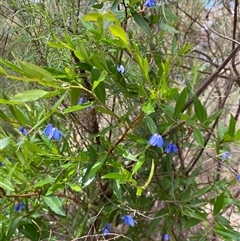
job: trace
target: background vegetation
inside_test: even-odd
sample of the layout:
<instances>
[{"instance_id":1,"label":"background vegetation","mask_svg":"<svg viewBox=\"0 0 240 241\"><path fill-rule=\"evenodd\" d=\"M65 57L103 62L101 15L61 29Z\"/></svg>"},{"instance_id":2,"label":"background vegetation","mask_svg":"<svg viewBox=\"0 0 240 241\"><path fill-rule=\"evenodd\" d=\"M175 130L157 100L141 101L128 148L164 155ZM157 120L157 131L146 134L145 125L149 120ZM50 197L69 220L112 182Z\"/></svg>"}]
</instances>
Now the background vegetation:
<instances>
[{"instance_id":1,"label":"background vegetation","mask_svg":"<svg viewBox=\"0 0 240 241\"><path fill-rule=\"evenodd\" d=\"M239 162L240 126L239 122L240 104L239 92L240 82L240 34L239 1L216 0L212 1L197 0L142 1L138 0L90 1L77 0L65 1L7 0L0 3L0 53L0 78L1 82L0 107L0 240L6 241L13 240L169 240L240 240Z\"/></svg>"}]
</instances>

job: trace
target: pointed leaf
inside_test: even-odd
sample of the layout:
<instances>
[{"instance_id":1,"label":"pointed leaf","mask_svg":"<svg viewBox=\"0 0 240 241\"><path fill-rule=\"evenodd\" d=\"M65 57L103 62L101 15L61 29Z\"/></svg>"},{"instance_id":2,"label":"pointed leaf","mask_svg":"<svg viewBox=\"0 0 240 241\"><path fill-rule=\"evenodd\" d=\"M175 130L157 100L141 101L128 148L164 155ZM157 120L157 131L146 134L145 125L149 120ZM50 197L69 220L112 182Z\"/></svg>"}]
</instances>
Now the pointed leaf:
<instances>
[{"instance_id":1,"label":"pointed leaf","mask_svg":"<svg viewBox=\"0 0 240 241\"><path fill-rule=\"evenodd\" d=\"M44 201L50 209L54 212L59 215L64 216L66 215L64 209L63 210L62 204L60 200L57 196L51 195L47 196L44 196L43 199Z\"/></svg>"}]
</instances>

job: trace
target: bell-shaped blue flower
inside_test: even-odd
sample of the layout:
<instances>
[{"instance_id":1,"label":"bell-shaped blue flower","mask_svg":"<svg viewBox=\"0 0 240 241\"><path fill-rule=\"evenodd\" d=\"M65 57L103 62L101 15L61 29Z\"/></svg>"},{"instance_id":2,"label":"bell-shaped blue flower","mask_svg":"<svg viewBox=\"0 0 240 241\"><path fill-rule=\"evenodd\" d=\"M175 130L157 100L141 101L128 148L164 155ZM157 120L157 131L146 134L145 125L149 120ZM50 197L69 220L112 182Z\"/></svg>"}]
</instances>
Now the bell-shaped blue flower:
<instances>
[{"instance_id":1,"label":"bell-shaped blue flower","mask_svg":"<svg viewBox=\"0 0 240 241\"><path fill-rule=\"evenodd\" d=\"M160 148L163 146L164 142L162 136L156 133L155 134L151 136L148 142L150 145L159 147Z\"/></svg>"},{"instance_id":2,"label":"bell-shaped blue flower","mask_svg":"<svg viewBox=\"0 0 240 241\"><path fill-rule=\"evenodd\" d=\"M119 65L121 66L117 66L117 71L122 74L124 73L125 69L123 65Z\"/></svg>"},{"instance_id":3,"label":"bell-shaped blue flower","mask_svg":"<svg viewBox=\"0 0 240 241\"><path fill-rule=\"evenodd\" d=\"M17 213L18 212L21 210L25 209L25 205L22 201L21 203L16 203L14 207L14 209Z\"/></svg>"},{"instance_id":4,"label":"bell-shaped blue flower","mask_svg":"<svg viewBox=\"0 0 240 241\"><path fill-rule=\"evenodd\" d=\"M170 237L169 234L164 234L163 239L165 241L170 241Z\"/></svg>"},{"instance_id":5,"label":"bell-shaped blue flower","mask_svg":"<svg viewBox=\"0 0 240 241\"><path fill-rule=\"evenodd\" d=\"M60 139L62 135L62 134L55 126L54 128L52 124L48 124L45 129L43 133L47 136L48 136L49 141L51 139L60 140Z\"/></svg>"},{"instance_id":6,"label":"bell-shaped blue flower","mask_svg":"<svg viewBox=\"0 0 240 241\"><path fill-rule=\"evenodd\" d=\"M28 132L22 125L19 129L19 130L24 136L27 135Z\"/></svg>"},{"instance_id":7,"label":"bell-shaped blue flower","mask_svg":"<svg viewBox=\"0 0 240 241\"><path fill-rule=\"evenodd\" d=\"M238 181L239 183L240 181L240 175L239 173L236 177Z\"/></svg>"},{"instance_id":8,"label":"bell-shaped blue flower","mask_svg":"<svg viewBox=\"0 0 240 241\"><path fill-rule=\"evenodd\" d=\"M147 7L155 7L156 5L156 0L146 0L145 4L143 4Z\"/></svg>"},{"instance_id":9,"label":"bell-shaped blue flower","mask_svg":"<svg viewBox=\"0 0 240 241\"><path fill-rule=\"evenodd\" d=\"M178 149L176 145L171 142L169 143L168 144L165 150L166 153L177 153L178 151Z\"/></svg>"},{"instance_id":10,"label":"bell-shaped blue flower","mask_svg":"<svg viewBox=\"0 0 240 241\"><path fill-rule=\"evenodd\" d=\"M85 103L85 101L84 97L80 97L82 98L79 98L78 103L78 105L80 105L84 103Z\"/></svg>"},{"instance_id":11,"label":"bell-shaped blue flower","mask_svg":"<svg viewBox=\"0 0 240 241\"><path fill-rule=\"evenodd\" d=\"M120 218L124 221L125 225L129 225L133 227L134 227L134 220L132 216L130 215L124 215L124 216Z\"/></svg>"},{"instance_id":12,"label":"bell-shaped blue flower","mask_svg":"<svg viewBox=\"0 0 240 241\"><path fill-rule=\"evenodd\" d=\"M224 152L226 153L222 153L221 156L223 159L227 159L231 154L230 152Z\"/></svg>"},{"instance_id":13,"label":"bell-shaped blue flower","mask_svg":"<svg viewBox=\"0 0 240 241\"><path fill-rule=\"evenodd\" d=\"M108 223L102 228L103 234L105 236L110 233L111 225L112 224Z\"/></svg>"}]
</instances>

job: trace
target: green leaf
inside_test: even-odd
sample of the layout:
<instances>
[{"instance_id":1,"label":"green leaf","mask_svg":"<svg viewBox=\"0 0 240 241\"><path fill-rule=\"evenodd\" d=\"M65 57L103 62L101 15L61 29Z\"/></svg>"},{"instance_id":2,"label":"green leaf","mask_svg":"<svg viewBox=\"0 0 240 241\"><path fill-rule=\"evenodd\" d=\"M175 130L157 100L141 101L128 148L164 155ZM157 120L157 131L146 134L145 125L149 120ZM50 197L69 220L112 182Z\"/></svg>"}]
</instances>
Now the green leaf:
<instances>
[{"instance_id":1,"label":"green leaf","mask_svg":"<svg viewBox=\"0 0 240 241\"><path fill-rule=\"evenodd\" d=\"M107 75L107 72L106 71L102 71L97 81L96 79L93 84L92 90L94 90L100 83L100 82L104 81Z\"/></svg>"},{"instance_id":2,"label":"green leaf","mask_svg":"<svg viewBox=\"0 0 240 241\"><path fill-rule=\"evenodd\" d=\"M99 18L102 18L102 14L100 13L94 12L96 13L90 13L85 15L84 18L85 21L98 21Z\"/></svg>"},{"instance_id":3,"label":"green leaf","mask_svg":"<svg viewBox=\"0 0 240 241\"><path fill-rule=\"evenodd\" d=\"M186 208L183 210L183 214L192 218L198 219L204 221L208 221L207 218L207 213L201 213L197 208L193 208L189 209L190 208Z\"/></svg>"},{"instance_id":4,"label":"green leaf","mask_svg":"<svg viewBox=\"0 0 240 241\"><path fill-rule=\"evenodd\" d=\"M234 137L235 133L236 120L235 119L233 115L231 113L230 115L229 128L227 133L232 137Z\"/></svg>"},{"instance_id":5,"label":"green leaf","mask_svg":"<svg viewBox=\"0 0 240 241\"><path fill-rule=\"evenodd\" d=\"M239 240L240 236L240 233L237 231L227 228L227 229L224 227L216 227L215 229L214 227L214 232L223 238L225 238L222 240L224 240L228 239L232 241L233 240L237 240L235 241Z\"/></svg>"},{"instance_id":6,"label":"green leaf","mask_svg":"<svg viewBox=\"0 0 240 241\"><path fill-rule=\"evenodd\" d=\"M143 104L142 109L142 111L148 115L154 112L155 112L154 105L155 107L155 104L153 100L149 99Z\"/></svg>"},{"instance_id":7,"label":"green leaf","mask_svg":"<svg viewBox=\"0 0 240 241\"><path fill-rule=\"evenodd\" d=\"M187 100L187 88L185 87L181 93L179 97L175 106L174 113L174 118L177 118L178 116L181 112Z\"/></svg>"},{"instance_id":8,"label":"green leaf","mask_svg":"<svg viewBox=\"0 0 240 241\"><path fill-rule=\"evenodd\" d=\"M221 193L219 196L218 195L214 204L213 214L216 215L220 212L223 206L224 202L224 193Z\"/></svg>"},{"instance_id":9,"label":"green leaf","mask_svg":"<svg viewBox=\"0 0 240 241\"><path fill-rule=\"evenodd\" d=\"M224 126L222 122L220 121L218 121L218 127L217 131L219 140L221 141L222 140L224 135L226 131Z\"/></svg>"},{"instance_id":10,"label":"green leaf","mask_svg":"<svg viewBox=\"0 0 240 241\"><path fill-rule=\"evenodd\" d=\"M62 204L60 200L57 196L51 195L47 196L44 196L43 199L47 206L54 212L59 215L64 216L66 215L64 210L62 206Z\"/></svg>"},{"instance_id":11,"label":"green leaf","mask_svg":"<svg viewBox=\"0 0 240 241\"><path fill-rule=\"evenodd\" d=\"M38 182L34 184L35 189L37 187L41 187L47 184L54 182L56 179L57 178L50 177L49 178L45 178Z\"/></svg>"},{"instance_id":12,"label":"green leaf","mask_svg":"<svg viewBox=\"0 0 240 241\"><path fill-rule=\"evenodd\" d=\"M172 55L173 57L176 56L177 50L177 37L175 34L172 41Z\"/></svg>"},{"instance_id":13,"label":"green leaf","mask_svg":"<svg viewBox=\"0 0 240 241\"><path fill-rule=\"evenodd\" d=\"M143 31L144 31L149 35L153 34L152 33L152 32L149 26L143 17L136 12L137 11L132 11L132 15L135 21Z\"/></svg>"},{"instance_id":14,"label":"green leaf","mask_svg":"<svg viewBox=\"0 0 240 241\"><path fill-rule=\"evenodd\" d=\"M45 82L54 82L56 81L50 73L46 70L34 64L28 62L18 61L18 62L20 66L24 72L26 76L31 77L37 78Z\"/></svg>"},{"instance_id":15,"label":"green leaf","mask_svg":"<svg viewBox=\"0 0 240 241\"><path fill-rule=\"evenodd\" d=\"M205 107L203 106L198 98L198 97L195 96L194 99L194 107L196 115L199 121L202 123L205 121L206 121L207 117L207 112Z\"/></svg>"},{"instance_id":16,"label":"green leaf","mask_svg":"<svg viewBox=\"0 0 240 241\"><path fill-rule=\"evenodd\" d=\"M11 100L12 101L25 102L29 101L33 101L37 100L41 98L48 93L49 92L47 92L43 90L35 89L31 89L33 90L28 90L18 94L14 96Z\"/></svg>"},{"instance_id":17,"label":"green leaf","mask_svg":"<svg viewBox=\"0 0 240 241\"><path fill-rule=\"evenodd\" d=\"M0 74L3 75L8 75L8 74L0 65Z\"/></svg>"},{"instance_id":18,"label":"green leaf","mask_svg":"<svg viewBox=\"0 0 240 241\"><path fill-rule=\"evenodd\" d=\"M100 168L102 167L105 162L107 158L107 155L105 155L101 157L100 158L92 167L88 175L88 179L89 178L95 175Z\"/></svg>"},{"instance_id":19,"label":"green leaf","mask_svg":"<svg viewBox=\"0 0 240 241\"><path fill-rule=\"evenodd\" d=\"M194 218L189 218L191 219L187 219L189 220L185 223L184 228L185 230L189 230L189 228L196 225L202 221L202 220Z\"/></svg>"},{"instance_id":20,"label":"green leaf","mask_svg":"<svg viewBox=\"0 0 240 241\"><path fill-rule=\"evenodd\" d=\"M148 129L150 130L151 134L153 134L157 132L157 127L155 123L152 119L151 117L147 116L145 116L145 119L147 123Z\"/></svg>"},{"instance_id":21,"label":"green leaf","mask_svg":"<svg viewBox=\"0 0 240 241\"><path fill-rule=\"evenodd\" d=\"M104 82L100 82L96 88L95 87L95 91L94 91L98 99L104 104L105 104L106 97L105 84Z\"/></svg>"},{"instance_id":22,"label":"green leaf","mask_svg":"<svg viewBox=\"0 0 240 241\"><path fill-rule=\"evenodd\" d=\"M7 138L0 139L0 150L4 149L7 145L8 147L8 145L12 140L14 138L10 137L5 137Z\"/></svg>"},{"instance_id":23,"label":"green leaf","mask_svg":"<svg viewBox=\"0 0 240 241\"><path fill-rule=\"evenodd\" d=\"M4 189L5 190L14 191L15 190L13 186L10 181L5 178L1 177L0 178L0 187Z\"/></svg>"},{"instance_id":24,"label":"green leaf","mask_svg":"<svg viewBox=\"0 0 240 241\"><path fill-rule=\"evenodd\" d=\"M124 180L125 180L125 176L119 173L109 173L104 175L103 174L102 179L112 179L119 180L117 179Z\"/></svg>"},{"instance_id":25,"label":"green leaf","mask_svg":"<svg viewBox=\"0 0 240 241\"><path fill-rule=\"evenodd\" d=\"M160 29L163 30L164 30L170 33L175 33L173 34L178 33L180 32L178 31L172 27L164 23L160 23Z\"/></svg>"},{"instance_id":26,"label":"green leaf","mask_svg":"<svg viewBox=\"0 0 240 241\"><path fill-rule=\"evenodd\" d=\"M84 103L80 105L77 105L69 107L66 109L65 109L63 113L65 114L76 111L82 110L87 108L91 106L92 106L93 103L91 102L86 102L88 103Z\"/></svg>"},{"instance_id":27,"label":"green leaf","mask_svg":"<svg viewBox=\"0 0 240 241\"><path fill-rule=\"evenodd\" d=\"M154 165L154 160L152 160L152 163L150 173L148 177L148 180L147 181L142 188L145 189L149 184L153 176L154 172L155 164Z\"/></svg>"},{"instance_id":28,"label":"green leaf","mask_svg":"<svg viewBox=\"0 0 240 241\"><path fill-rule=\"evenodd\" d=\"M123 41L123 42L126 46L127 48L128 46L128 41L126 33L122 27L115 25L111 25L110 24L109 29L111 33L114 37L117 37Z\"/></svg>"},{"instance_id":29,"label":"green leaf","mask_svg":"<svg viewBox=\"0 0 240 241\"><path fill-rule=\"evenodd\" d=\"M209 125L210 124L216 119L220 116L223 111L222 109L217 111L209 117L204 123L205 125Z\"/></svg>"},{"instance_id":30,"label":"green leaf","mask_svg":"<svg viewBox=\"0 0 240 241\"><path fill-rule=\"evenodd\" d=\"M133 176L139 169L140 169L143 164L145 160L145 154L142 154L139 158L137 162L134 166L132 173Z\"/></svg>"},{"instance_id":31,"label":"green leaf","mask_svg":"<svg viewBox=\"0 0 240 241\"><path fill-rule=\"evenodd\" d=\"M194 128L194 138L197 143L203 148L204 148L204 139L200 131L198 130L200 129Z\"/></svg>"}]
</instances>

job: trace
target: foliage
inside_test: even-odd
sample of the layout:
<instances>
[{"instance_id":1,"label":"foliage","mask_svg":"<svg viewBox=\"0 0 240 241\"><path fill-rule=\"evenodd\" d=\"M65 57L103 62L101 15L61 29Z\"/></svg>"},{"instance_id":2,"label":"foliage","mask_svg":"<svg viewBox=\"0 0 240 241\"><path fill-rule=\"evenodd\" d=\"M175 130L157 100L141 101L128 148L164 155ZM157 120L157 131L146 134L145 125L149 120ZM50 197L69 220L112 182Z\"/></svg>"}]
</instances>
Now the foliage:
<instances>
[{"instance_id":1,"label":"foliage","mask_svg":"<svg viewBox=\"0 0 240 241\"><path fill-rule=\"evenodd\" d=\"M176 28L180 19L171 11L170 6L149 1L144 5L139 1L115 1L102 2L89 1L89 12L83 15L79 14L75 22L78 30L61 32L51 29L48 41L40 47L48 50L46 60L38 62L15 56L14 60L1 59L0 74L6 78L9 88L2 90L0 116L5 128L0 128L0 190L1 200L0 237L2 241L16 240L99 240L111 238L123 240L211 240L214 236L225 240L240 240L239 227L228 220L224 212L233 206L239 213L240 203L230 189L239 185L239 173L233 169L230 155L232 144L239 147L240 130L237 124L238 115L230 115L226 126L221 120L231 89L226 94L226 99L217 109L209 108L200 96L211 83L211 79L203 83L197 64L183 74L185 83L176 78L174 69L177 64L187 62L187 55L193 51L193 44L179 41L180 30ZM42 4L33 5L29 2L23 7L40 15L47 11ZM19 83L23 83L21 90L13 88ZM53 24L50 17L45 15L49 25Z\"/></svg>"}]
</instances>

